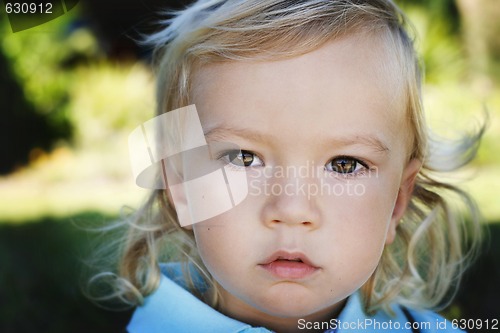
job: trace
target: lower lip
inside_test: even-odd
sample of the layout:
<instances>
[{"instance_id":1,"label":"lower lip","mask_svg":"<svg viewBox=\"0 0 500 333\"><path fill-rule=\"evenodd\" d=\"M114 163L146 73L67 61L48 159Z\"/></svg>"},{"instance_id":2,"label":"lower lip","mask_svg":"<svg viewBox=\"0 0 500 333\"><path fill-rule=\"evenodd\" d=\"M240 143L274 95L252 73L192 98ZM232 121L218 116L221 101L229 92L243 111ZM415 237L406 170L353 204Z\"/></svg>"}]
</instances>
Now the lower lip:
<instances>
[{"instance_id":1,"label":"lower lip","mask_svg":"<svg viewBox=\"0 0 500 333\"><path fill-rule=\"evenodd\" d=\"M277 260L270 263L261 265L260 266L269 272L276 277L283 279L302 279L307 277L315 273L319 269L317 268L302 262L289 261L283 260Z\"/></svg>"}]
</instances>

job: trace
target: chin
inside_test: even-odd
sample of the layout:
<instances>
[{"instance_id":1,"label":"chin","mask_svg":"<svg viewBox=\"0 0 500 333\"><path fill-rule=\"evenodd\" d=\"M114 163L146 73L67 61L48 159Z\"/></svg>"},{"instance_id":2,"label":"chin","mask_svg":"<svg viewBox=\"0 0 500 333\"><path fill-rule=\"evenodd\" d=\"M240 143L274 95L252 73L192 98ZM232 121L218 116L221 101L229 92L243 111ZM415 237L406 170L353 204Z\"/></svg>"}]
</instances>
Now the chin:
<instances>
[{"instance_id":1,"label":"chin","mask_svg":"<svg viewBox=\"0 0 500 333\"><path fill-rule=\"evenodd\" d=\"M323 308L318 302L318 297L313 295L304 295L304 293L289 293L283 292L281 293L269 293L266 298L266 299L261 302L257 302L257 307L263 312L275 317L292 318L301 318L321 310Z\"/></svg>"}]
</instances>

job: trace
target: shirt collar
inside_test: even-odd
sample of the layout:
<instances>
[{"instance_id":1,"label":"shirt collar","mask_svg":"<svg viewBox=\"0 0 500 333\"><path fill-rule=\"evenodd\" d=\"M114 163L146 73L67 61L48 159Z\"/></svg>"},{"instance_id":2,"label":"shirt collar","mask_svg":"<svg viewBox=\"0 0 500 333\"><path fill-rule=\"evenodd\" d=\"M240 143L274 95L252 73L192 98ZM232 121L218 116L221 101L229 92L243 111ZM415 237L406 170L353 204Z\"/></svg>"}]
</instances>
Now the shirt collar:
<instances>
[{"instance_id":1,"label":"shirt collar","mask_svg":"<svg viewBox=\"0 0 500 333\"><path fill-rule=\"evenodd\" d=\"M335 322L337 326L336 329L327 332L345 333L350 332L387 332L412 333L411 329L406 327L408 320L399 306L392 306L391 308L393 315L381 310L370 316L365 313L363 303L360 292L359 291L350 296L344 308Z\"/></svg>"},{"instance_id":2,"label":"shirt collar","mask_svg":"<svg viewBox=\"0 0 500 333\"><path fill-rule=\"evenodd\" d=\"M226 316L201 301L180 285L168 278L162 274L159 288L152 294L146 298L144 304L136 309L127 328L129 333L137 333L144 332L153 333L176 332L180 333L201 331L205 332L250 333L268 333L272 331L264 328L257 328ZM337 319L329 322L332 329L325 332L345 333L349 332L392 331L397 324L400 328L396 330L401 333L411 333L411 329L405 330L406 317L399 307L393 307L395 316L391 316L383 311L379 311L373 316L368 316L363 310L362 301L359 291L350 296L344 308ZM170 267L162 267L162 271L175 279L178 269ZM387 324L391 323L390 328Z\"/></svg>"},{"instance_id":3,"label":"shirt collar","mask_svg":"<svg viewBox=\"0 0 500 333\"><path fill-rule=\"evenodd\" d=\"M143 305L137 308L133 315L132 319L127 328L129 333L135 333L144 332L153 333L176 332L180 333L187 332L224 332L231 333L242 332L263 333L272 331L262 328L254 328L249 325L230 318L212 308L198 299L186 290L171 280L162 275L159 288L151 295L147 297Z\"/></svg>"}]
</instances>

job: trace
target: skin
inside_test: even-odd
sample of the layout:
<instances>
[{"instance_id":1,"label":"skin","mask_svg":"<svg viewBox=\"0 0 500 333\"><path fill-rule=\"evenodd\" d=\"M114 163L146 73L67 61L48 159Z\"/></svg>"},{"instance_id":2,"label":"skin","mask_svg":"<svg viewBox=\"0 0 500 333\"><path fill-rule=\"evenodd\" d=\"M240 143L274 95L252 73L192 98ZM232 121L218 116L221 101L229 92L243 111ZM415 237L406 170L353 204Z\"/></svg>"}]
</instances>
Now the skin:
<instances>
[{"instance_id":1,"label":"skin","mask_svg":"<svg viewBox=\"0 0 500 333\"><path fill-rule=\"evenodd\" d=\"M210 65L199 69L194 76L192 98L197 107L208 142L221 141L234 143L251 154L252 165L246 168L249 179L285 187L296 195L251 193L243 202L231 210L209 220L192 225L199 252L207 268L217 281L221 294L219 310L229 316L256 326L263 326L278 332L296 332L299 318L311 321L327 321L339 314L347 297L357 291L374 272L384 248L393 242L398 223L408 205L415 177L420 167L420 161L408 159L409 145L405 138L404 104L396 73L389 64L394 60L381 42L369 36L356 35L330 42L315 51L290 59L265 62L229 62ZM365 191L360 195L336 194L303 195L296 187L319 182L318 177L268 177L262 175L262 169L283 166L299 168L312 163L330 186L357 186ZM281 279L264 270L260 264L277 250L304 253L319 269L303 279ZM339 156L350 156L359 160L355 172L346 177L327 169L331 160Z\"/></svg>"}]
</instances>

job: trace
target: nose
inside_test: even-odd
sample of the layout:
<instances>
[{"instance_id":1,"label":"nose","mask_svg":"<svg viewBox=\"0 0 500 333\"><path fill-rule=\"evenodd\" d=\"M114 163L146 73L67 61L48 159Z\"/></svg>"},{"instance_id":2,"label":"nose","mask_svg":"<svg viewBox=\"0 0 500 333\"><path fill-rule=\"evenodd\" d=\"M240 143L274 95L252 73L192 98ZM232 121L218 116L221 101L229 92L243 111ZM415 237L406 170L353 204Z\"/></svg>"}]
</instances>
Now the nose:
<instances>
[{"instance_id":1,"label":"nose","mask_svg":"<svg viewBox=\"0 0 500 333\"><path fill-rule=\"evenodd\" d=\"M315 229L319 227L321 223L321 216L317 204L316 195L311 189L317 185L315 182L305 178L296 177L273 182L270 186L271 190L267 193L264 205L262 211L262 218L267 227L273 227L284 224L289 225L301 225L310 229Z\"/></svg>"}]
</instances>

